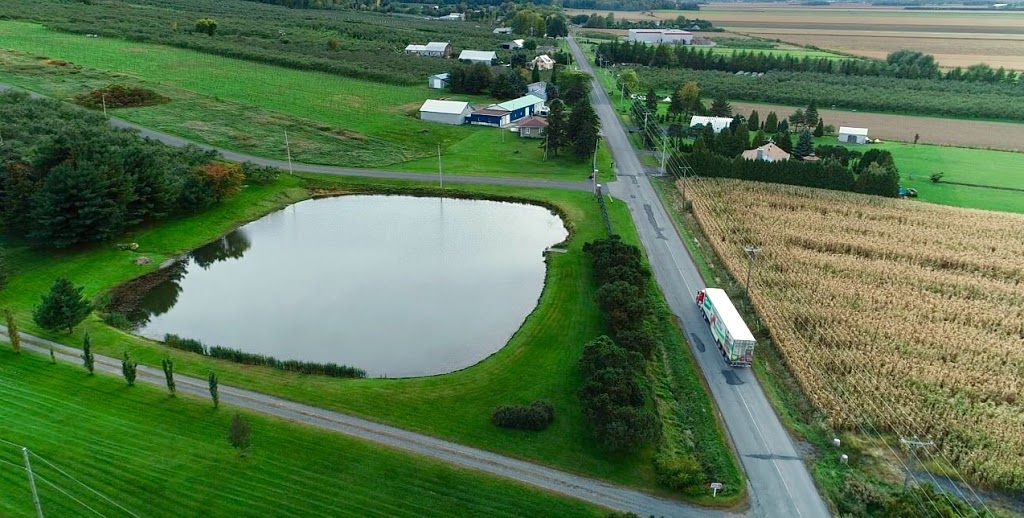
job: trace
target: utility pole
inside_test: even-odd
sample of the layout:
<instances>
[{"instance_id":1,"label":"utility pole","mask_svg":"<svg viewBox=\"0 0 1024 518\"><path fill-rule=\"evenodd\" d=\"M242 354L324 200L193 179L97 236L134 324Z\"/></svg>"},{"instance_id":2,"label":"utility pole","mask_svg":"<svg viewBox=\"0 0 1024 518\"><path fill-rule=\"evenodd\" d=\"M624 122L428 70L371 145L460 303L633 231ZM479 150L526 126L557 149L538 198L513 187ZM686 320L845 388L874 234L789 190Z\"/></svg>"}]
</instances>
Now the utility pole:
<instances>
[{"instance_id":1,"label":"utility pole","mask_svg":"<svg viewBox=\"0 0 1024 518\"><path fill-rule=\"evenodd\" d=\"M287 155L289 167L289 175L293 175L292 159L290 152L290 145L286 129L284 132L285 139Z\"/></svg>"},{"instance_id":2,"label":"utility pole","mask_svg":"<svg viewBox=\"0 0 1024 518\"><path fill-rule=\"evenodd\" d=\"M762 249L759 247L749 246L745 246L744 250L748 256L748 272L745 289L747 297L749 301L749 292L752 269L754 258L762 253Z\"/></svg>"},{"instance_id":3,"label":"utility pole","mask_svg":"<svg viewBox=\"0 0 1024 518\"><path fill-rule=\"evenodd\" d=\"M914 466L917 459L917 450L920 448L934 446L934 442L930 441L921 441L916 435L911 439L900 438L901 443L907 446L910 452L907 467L907 471L904 482L904 490L906 490L913 475Z\"/></svg>"},{"instance_id":4,"label":"utility pole","mask_svg":"<svg viewBox=\"0 0 1024 518\"><path fill-rule=\"evenodd\" d=\"M439 175L440 189L444 190L443 189L443 177L441 157L441 153L440 142L437 146L438 156L438 165Z\"/></svg>"},{"instance_id":5,"label":"utility pole","mask_svg":"<svg viewBox=\"0 0 1024 518\"><path fill-rule=\"evenodd\" d=\"M105 94L101 94L101 98L103 107L103 112L104 116L107 116L107 112L105 100Z\"/></svg>"},{"instance_id":6,"label":"utility pole","mask_svg":"<svg viewBox=\"0 0 1024 518\"><path fill-rule=\"evenodd\" d=\"M36 486L33 473L30 462L28 449L24 446L22 449L24 462L28 477L34 504L38 518L43 518L43 513Z\"/></svg>"},{"instance_id":7,"label":"utility pole","mask_svg":"<svg viewBox=\"0 0 1024 518\"><path fill-rule=\"evenodd\" d=\"M667 136L662 136L662 146L661 169L661 174L663 177L666 173L667 146Z\"/></svg>"}]
</instances>

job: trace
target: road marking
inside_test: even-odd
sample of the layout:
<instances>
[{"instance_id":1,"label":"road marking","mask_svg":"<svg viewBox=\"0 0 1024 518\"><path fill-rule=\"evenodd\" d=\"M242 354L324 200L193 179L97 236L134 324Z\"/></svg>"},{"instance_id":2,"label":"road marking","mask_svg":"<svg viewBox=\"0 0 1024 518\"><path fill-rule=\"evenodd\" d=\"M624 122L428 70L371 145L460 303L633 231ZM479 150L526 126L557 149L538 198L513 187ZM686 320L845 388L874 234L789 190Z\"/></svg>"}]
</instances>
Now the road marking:
<instances>
[{"instance_id":1,"label":"road marking","mask_svg":"<svg viewBox=\"0 0 1024 518\"><path fill-rule=\"evenodd\" d=\"M743 395L741 391L737 390L736 392L739 396L744 407L749 416L752 423L767 451L773 455L770 460L785 488L790 501L794 503L793 507L798 516L802 516L802 514L784 477L766 440Z\"/></svg>"}]
</instances>

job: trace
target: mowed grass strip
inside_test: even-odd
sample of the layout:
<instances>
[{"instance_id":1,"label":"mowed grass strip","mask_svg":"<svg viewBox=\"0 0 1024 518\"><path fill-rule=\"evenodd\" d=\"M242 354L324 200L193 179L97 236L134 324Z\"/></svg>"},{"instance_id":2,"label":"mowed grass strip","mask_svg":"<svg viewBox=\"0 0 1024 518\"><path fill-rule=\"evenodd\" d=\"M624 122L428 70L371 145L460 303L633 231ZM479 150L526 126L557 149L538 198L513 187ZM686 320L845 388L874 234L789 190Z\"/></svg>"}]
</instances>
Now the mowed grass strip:
<instances>
[{"instance_id":1,"label":"mowed grass strip","mask_svg":"<svg viewBox=\"0 0 1024 518\"><path fill-rule=\"evenodd\" d=\"M490 516L599 516L602 511L589 505L470 470L465 470L344 436L256 414L244 413L252 426L252 449L241 458L226 440L233 408L214 409L206 402L182 395L172 398L162 389L144 385L129 388L121 379L105 375L87 376L82 370L68 364L50 364L48 359L29 353L14 355L6 343L0 345L0 388L5 398L0 410L0 439L29 447L31 451L135 513L144 516ZM105 516L123 516L123 512L38 459L32 458L43 510L51 516L83 516L91 513L43 481L49 481ZM0 509L0 515L14 517L35 516L19 449L0 442Z\"/></svg>"},{"instance_id":2,"label":"mowed grass strip","mask_svg":"<svg viewBox=\"0 0 1024 518\"><path fill-rule=\"evenodd\" d=\"M94 315L71 335L44 332L32 323L31 310L56 277L65 276L84 288L90 298L154 267L160 262L211 240L241 224L309 196L305 182L313 182L317 188L340 192L373 189L380 191L423 187L417 182L345 178L320 175L285 176L269 187L247 187L240 195L202 215L179 219L127 235L121 240L140 244L138 252L117 251L112 245L62 252L32 250L20 243L6 242L12 271L10 283L0 295L0 307L12 307L23 330L80 348L83 333L90 332L94 350L118 358L127 350L140 362L157 367L163 357L172 356L179 372L204 378L211 369L218 371L222 384L239 386L359 416L471 445L638 487L656 488L650 449L629 455L613 455L603 450L592 437L578 402L579 381L577 363L584 344L605 332L604 322L595 302L589 260L581 250L584 243L605 235L604 224L597 204L590 193L496 186L457 186L448 193L511 196L554 204L562 210L573 233L565 253L549 254L545 286L537 306L511 340L495 354L475 366L446 375L420 378L343 380L290 373L220 361L175 350L107 326ZM549 428L539 433L496 428L488 420L494 407L504 404L522 404L545 398L553 403L557 418ZM614 202L609 209L615 229L632 228L626 205ZM136 267L131 262L142 254L155 260L152 266Z\"/></svg>"}]
</instances>

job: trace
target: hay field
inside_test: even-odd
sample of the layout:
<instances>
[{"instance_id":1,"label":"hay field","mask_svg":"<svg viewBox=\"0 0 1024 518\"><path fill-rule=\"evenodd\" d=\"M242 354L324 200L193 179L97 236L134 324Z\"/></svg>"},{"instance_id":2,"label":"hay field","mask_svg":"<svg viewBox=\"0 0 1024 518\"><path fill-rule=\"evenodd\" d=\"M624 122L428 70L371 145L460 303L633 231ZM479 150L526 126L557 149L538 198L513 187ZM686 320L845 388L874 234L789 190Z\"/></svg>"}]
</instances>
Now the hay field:
<instances>
[{"instance_id":1,"label":"hay field","mask_svg":"<svg viewBox=\"0 0 1024 518\"><path fill-rule=\"evenodd\" d=\"M971 10L943 11L917 11L888 7L840 6L816 7L770 4L732 4L706 4L696 11L615 12L616 18L639 20L673 19L680 15L712 21L715 25L739 33L780 40L799 45L812 45L851 54L879 58L898 49L911 49L933 54L942 67L967 66L978 63L987 63L994 67L1024 70L1024 12Z\"/></svg>"},{"instance_id":2,"label":"hay field","mask_svg":"<svg viewBox=\"0 0 1024 518\"><path fill-rule=\"evenodd\" d=\"M874 435L874 429L888 437L917 435L934 439L940 452L922 456L933 467L948 461L973 483L1017 491L1024 490L1024 412L1024 284L1024 215L957 209L877 197L734 180L686 180L695 215L709 242L734 276L746 275L747 262L742 245L755 244L764 248L753 273L752 302L808 398L834 427Z\"/></svg>"},{"instance_id":3,"label":"hay field","mask_svg":"<svg viewBox=\"0 0 1024 518\"><path fill-rule=\"evenodd\" d=\"M827 125L834 125L837 129L841 126L864 127L870 129L870 137L889 141L912 142L915 134L920 134L920 143L973 148L982 148L1012 151L1024 151L1024 124L988 121L927 117L825 109L819 108L819 113ZM733 113L748 116L753 109L758 110L762 121L769 111L775 111L780 117L789 116L795 111L795 107L761 103L731 101ZM1020 158L1024 164L1024 154Z\"/></svg>"}]
</instances>

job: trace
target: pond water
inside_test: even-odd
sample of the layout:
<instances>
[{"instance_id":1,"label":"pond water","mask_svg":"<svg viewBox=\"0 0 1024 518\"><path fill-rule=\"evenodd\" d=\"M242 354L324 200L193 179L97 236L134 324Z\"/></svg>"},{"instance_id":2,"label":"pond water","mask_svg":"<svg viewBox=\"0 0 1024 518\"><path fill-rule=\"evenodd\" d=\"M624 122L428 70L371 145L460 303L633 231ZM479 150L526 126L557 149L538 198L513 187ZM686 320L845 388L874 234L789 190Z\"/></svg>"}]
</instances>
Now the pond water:
<instances>
[{"instance_id":1,"label":"pond water","mask_svg":"<svg viewBox=\"0 0 1024 518\"><path fill-rule=\"evenodd\" d=\"M244 226L136 284L134 299L127 313L137 333L161 341L167 332L204 342L287 359L350 365L366 370L368 376L408 377L445 373L473 365L503 347L536 305L546 277L543 250L568 236L561 219L543 207L494 201L366 195L306 200Z\"/></svg>"}]
</instances>

